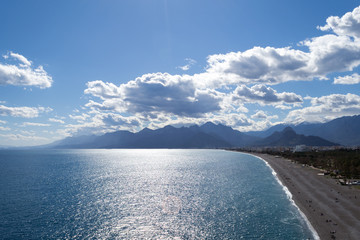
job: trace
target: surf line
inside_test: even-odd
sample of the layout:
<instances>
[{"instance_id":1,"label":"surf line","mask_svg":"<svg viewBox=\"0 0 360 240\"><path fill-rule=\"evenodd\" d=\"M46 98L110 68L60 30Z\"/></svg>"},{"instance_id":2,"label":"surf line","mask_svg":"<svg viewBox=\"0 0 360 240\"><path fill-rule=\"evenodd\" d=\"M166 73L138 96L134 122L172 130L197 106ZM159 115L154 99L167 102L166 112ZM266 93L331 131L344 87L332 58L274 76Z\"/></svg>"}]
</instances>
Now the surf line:
<instances>
[{"instance_id":1,"label":"surf line","mask_svg":"<svg viewBox=\"0 0 360 240\"><path fill-rule=\"evenodd\" d=\"M266 160L258 156L252 155L253 154L243 153L249 155L250 155L263 161L264 161L267 166L271 169L272 173L276 180L282 187L291 203L294 205L299 212L302 217L305 221L306 224L312 233L314 239L316 240L320 240L320 238L317 232L311 224L307 217L296 204L293 198L293 196L286 186L282 182L279 178L276 172Z\"/></svg>"}]
</instances>

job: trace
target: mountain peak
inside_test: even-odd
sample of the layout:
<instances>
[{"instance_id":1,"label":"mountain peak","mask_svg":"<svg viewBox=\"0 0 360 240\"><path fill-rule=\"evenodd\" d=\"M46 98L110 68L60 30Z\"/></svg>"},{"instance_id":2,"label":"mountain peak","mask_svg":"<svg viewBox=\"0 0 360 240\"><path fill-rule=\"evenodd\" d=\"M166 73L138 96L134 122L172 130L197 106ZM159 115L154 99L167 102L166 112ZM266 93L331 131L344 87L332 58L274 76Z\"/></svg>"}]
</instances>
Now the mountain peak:
<instances>
[{"instance_id":1,"label":"mountain peak","mask_svg":"<svg viewBox=\"0 0 360 240\"><path fill-rule=\"evenodd\" d=\"M260 140L257 144L259 146L294 146L298 145L317 146L332 146L339 145L316 136L307 136L301 135L296 133L292 127L286 127L280 132L276 132L264 139Z\"/></svg>"},{"instance_id":2,"label":"mountain peak","mask_svg":"<svg viewBox=\"0 0 360 240\"><path fill-rule=\"evenodd\" d=\"M205 124L201 125L201 128L204 129L212 129L216 128L223 129L225 128L233 130L232 129L232 128L228 126L226 126L220 123L216 124L212 122L206 122Z\"/></svg>"},{"instance_id":3,"label":"mountain peak","mask_svg":"<svg viewBox=\"0 0 360 240\"><path fill-rule=\"evenodd\" d=\"M152 131L152 130L146 127L144 128L139 132L148 132Z\"/></svg>"},{"instance_id":4,"label":"mountain peak","mask_svg":"<svg viewBox=\"0 0 360 240\"><path fill-rule=\"evenodd\" d=\"M101 136L95 137L89 141L85 141L87 138L81 142L76 139L66 146L70 148L151 148L214 148L238 146L244 146L254 141L254 137L251 137L234 130L230 127L219 124L217 125L211 122L208 122L201 126L195 125L188 127L177 128L170 125L154 130L147 128L145 128L136 133L124 132L116 132L105 134ZM59 148L65 144L58 144Z\"/></svg>"},{"instance_id":5,"label":"mountain peak","mask_svg":"<svg viewBox=\"0 0 360 240\"><path fill-rule=\"evenodd\" d=\"M288 126L284 128L282 132L283 133L289 133L296 134L296 133L292 127Z\"/></svg>"},{"instance_id":6,"label":"mountain peak","mask_svg":"<svg viewBox=\"0 0 360 240\"><path fill-rule=\"evenodd\" d=\"M298 134L302 134L306 136L317 136L332 142L340 144L346 146L360 146L360 115L355 115L353 116L345 116L338 118L332 120L325 123L316 123L304 122L300 124L294 125L290 125L294 130ZM247 132L248 135L264 138L268 137L276 132L280 133L289 125L285 124L278 124L264 131L254 132Z\"/></svg>"},{"instance_id":7,"label":"mountain peak","mask_svg":"<svg viewBox=\"0 0 360 240\"><path fill-rule=\"evenodd\" d=\"M162 128L164 129L174 129L175 127L171 125L166 125L166 126Z\"/></svg>"},{"instance_id":8,"label":"mountain peak","mask_svg":"<svg viewBox=\"0 0 360 240\"><path fill-rule=\"evenodd\" d=\"M293 125L289 126L284 124L274 126L267 137L263 138L248 135L221 124L215 124L212 122L207 122L201 126L195 125L179 128L169 125L159 129L153 130L146 128L137 133L133 133L126 131L120 131L109 133L99 136L88 136L70 137L53 143L48 147L61 148L145 148L187 148L224 147L233 146L237 147L250 146L294 146L298 145L319 146L332 146L340 144L345 145L359 145L360 139L360 115L355 116L338 118L323 124Z\"/></svg>"},{"instance_id":9,"label":"mountain peak","mask_svg":"<svg viewBox=\"0 0 360 240\"><path fill-rule=\"evenodd\" d=\"M215 123L208 121L210 122L207 122L201 126L204 127L211 127L209 126L213 127L211 126L216 126L216 124L213 124Z\"/></svg>"}]
</instances>

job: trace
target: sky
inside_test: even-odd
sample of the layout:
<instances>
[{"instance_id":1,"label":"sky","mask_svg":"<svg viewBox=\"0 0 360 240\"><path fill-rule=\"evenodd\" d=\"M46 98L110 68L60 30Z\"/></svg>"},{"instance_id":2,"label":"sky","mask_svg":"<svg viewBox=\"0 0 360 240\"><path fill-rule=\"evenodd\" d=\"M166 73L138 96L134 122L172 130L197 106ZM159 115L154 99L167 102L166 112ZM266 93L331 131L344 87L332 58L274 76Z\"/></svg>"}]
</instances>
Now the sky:
<instances>
[{"instance_id":1,"label":"sky","mask_svg":"<svg viewBox=\"0 0 360 240\"><path fill-rule=\"evenodd\" d=\"M272 0L106 0L50 1L44 0L24 1L0 1L0 146L28 146L45 144L71 136L98 134L120 130L138 131L146 127L155 129L169 125L178 126L199 125L209 121L226 125L243 132L263 130L280 123L326 122L339 117L360 115L360 2L353 0Z\"/></svg>"}]
</instances>

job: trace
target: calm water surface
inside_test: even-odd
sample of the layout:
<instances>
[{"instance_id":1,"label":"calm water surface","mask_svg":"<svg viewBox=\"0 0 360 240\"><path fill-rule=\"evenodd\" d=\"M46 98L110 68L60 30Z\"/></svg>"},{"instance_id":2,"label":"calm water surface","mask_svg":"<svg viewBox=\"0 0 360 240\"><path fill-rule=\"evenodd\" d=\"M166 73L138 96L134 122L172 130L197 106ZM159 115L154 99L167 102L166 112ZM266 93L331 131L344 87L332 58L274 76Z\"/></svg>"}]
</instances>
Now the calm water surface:
<instances>
[{"instance_id":1,"label":"calm water surface","mask_svg":"<svg viewBox=\"0 0 360 240\"><path fill-rule=\"evenodd\" d=\"M264 162L252 156L239 153L216 150L48 150L10 151L2 150L0 156L0 239L305 239L313 237L297 210L293 205Z\"/></svg>"}]
</instances>

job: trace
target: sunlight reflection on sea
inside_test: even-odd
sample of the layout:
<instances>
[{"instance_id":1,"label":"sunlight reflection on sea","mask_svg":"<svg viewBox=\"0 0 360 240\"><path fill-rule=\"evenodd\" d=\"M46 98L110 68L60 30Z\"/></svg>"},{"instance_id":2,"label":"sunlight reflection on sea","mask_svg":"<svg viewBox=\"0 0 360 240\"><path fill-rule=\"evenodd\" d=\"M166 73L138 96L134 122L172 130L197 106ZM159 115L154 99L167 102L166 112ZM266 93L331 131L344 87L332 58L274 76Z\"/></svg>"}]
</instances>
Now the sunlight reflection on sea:
<instances>
[{"instance_id":1,"label":"sunlight reflection on sea","mask_svg":"<svg viewBox=\"0 0 360 240\"><path fill-rule=\"evenodd\" d=\"M0 229L5 238L30 239L40 238L85 239L264 239L305 239L311 237L311 233L295 207L290 202L267 166L260 160L254 157L238 153L214 150L52 150L18 152L2 151L0 163L2 167L0 195L1 204Z\"/></svg>"}]
</instances>

